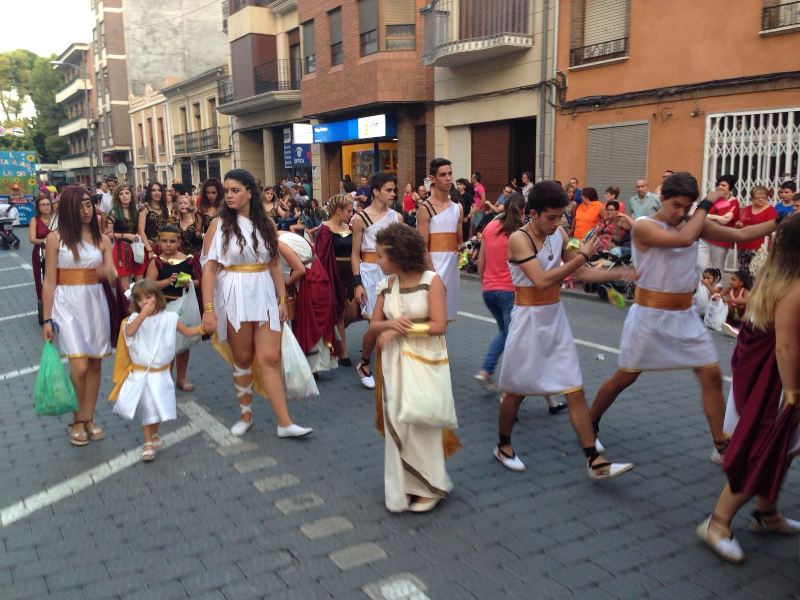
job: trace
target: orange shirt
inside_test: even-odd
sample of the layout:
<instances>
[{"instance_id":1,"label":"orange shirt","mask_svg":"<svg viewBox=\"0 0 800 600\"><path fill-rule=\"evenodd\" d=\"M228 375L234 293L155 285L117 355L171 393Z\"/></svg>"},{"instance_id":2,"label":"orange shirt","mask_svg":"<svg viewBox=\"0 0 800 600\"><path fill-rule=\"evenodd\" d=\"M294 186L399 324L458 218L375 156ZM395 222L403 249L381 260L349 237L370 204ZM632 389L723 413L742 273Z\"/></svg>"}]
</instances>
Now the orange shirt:
<instances>
[{"instance_id":1,"label":"orange shirt","mask_svg":"<svg viewBox=\"0 0 800 600\"><path fill-rule=\"evenodd\" d=\"M580 240L594 227L598 225L600 220L600 216L603 205L600 201L591 201L584 200L581 204L577 206L575 214L575 224L574 237Z\"/></svg>"}]
</instances>

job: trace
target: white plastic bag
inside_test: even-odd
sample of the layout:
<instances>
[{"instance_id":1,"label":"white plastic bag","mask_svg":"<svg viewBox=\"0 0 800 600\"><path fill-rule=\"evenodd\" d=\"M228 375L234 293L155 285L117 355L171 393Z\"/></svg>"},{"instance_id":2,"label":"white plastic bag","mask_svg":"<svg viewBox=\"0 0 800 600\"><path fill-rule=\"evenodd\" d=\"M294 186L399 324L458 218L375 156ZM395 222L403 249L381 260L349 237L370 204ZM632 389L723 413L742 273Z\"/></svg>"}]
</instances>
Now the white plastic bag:
<instances>
[{"instance_id":1,"label":"white plastic bag","mask_svg":"<svg viewBox=\"0 0 800 600\"><path fill-rule=\"evenodd\" d=\"M698 286L693 298L693 303L697 308L701 317L706 314L710 301L710 295L708 290L705 285L701 282Z\"/></svg>"},{"instance_id":2,"label":"white plastic bag","mask_svg":"<svg viewBox=\"0 0 800 600\"><path fill-rule=\"evenodd\" d=\"M716 331L721 331L722 327L726 320L728 315L728 308L720 296L713 297L710 301L704 317L704 322L707 327Z\"/></svg>"},{"instance_id":3,"label":"white plastic bag","mask_svg":"<svg viewBox=\"0 0 800 600\"><path fill-rule=\"evenodd\" d=\"M179 320L186 326L191 328L199 326L201 322L201 317L194 284L191 282L189 287L181 297L167 304L166 310L170 312L176 312L179 316ZM176 355L188 350L193 345L200 341L200 336L186 337L176 331Z\"/></svg>"},{"instance_id":4,"label":"white plastic bag","mask_svg":"<svg viewBox=\"0 0 800 600\"><path fill-rule=\"evenodd\" d=\"M145 257L145 247L140 237L137 236L136 241L131 242L131 247L133 255L133 259L135 263L140 264L144 263Z\"/></svg>"},{"instance_id":5,"label":"white plastic bag","mask_svg":"<svg viewBox=\"0 0 800 600\"><path fill-rule=\"evenodd\" d=\"M320 395L307 360L290 327L284 325L282 334L281 345L282 365L286 396L290 400L299 399L314 395Z\"/></svg>"}]
</instances>

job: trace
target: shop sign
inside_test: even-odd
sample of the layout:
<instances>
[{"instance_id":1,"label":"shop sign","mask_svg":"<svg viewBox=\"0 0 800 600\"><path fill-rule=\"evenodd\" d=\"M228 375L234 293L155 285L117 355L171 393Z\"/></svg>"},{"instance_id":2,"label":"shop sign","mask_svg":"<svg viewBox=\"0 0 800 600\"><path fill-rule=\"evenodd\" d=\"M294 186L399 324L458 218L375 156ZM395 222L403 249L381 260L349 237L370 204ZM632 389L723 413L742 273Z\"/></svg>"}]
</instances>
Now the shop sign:
<instances>
[{"instance_id":1,"label":"shop sign","mask_svg":"<svg viewBox=\"0 0 800 600\"><path fill-rule=\"evenodd\" d=\"M292 158L292 167L307 167L311 166L311 155L310 144L292 144L291 148Z\"/></svg>"},{"instance_id":2,"label":"shop sign","mask_svg":"<svg viewBox=\"0 0 800 600\"><path fill-rule=\"evenodd\" d=\"M293 164L292 143L292 128L283 128L283 139L284 161L284 167L288 169L292 168Z\"/></svg>"},{"instance_id":3,"label":"shop sign","mask_svg":"<svg viewBox=\"0 0 800 600\"><path fill-rule=\"evenodd\" d=\"M396 133L396 121L393 115L380 114L361 118L335 122L323 123L313 126L313 143L321 143L389 137L394 137Z\"/></svg>"},{"instance_id":4,"label":"shop sign","mask_svg":"<svg viewBox=\"0 0 800 600\"><path fill-rule=\"evenodd\" d=\"M313 130L311 125L307 123L296 123L292 125L292 142L295 144L309 144L313 143Z\"/></svg>"}]
</instances>

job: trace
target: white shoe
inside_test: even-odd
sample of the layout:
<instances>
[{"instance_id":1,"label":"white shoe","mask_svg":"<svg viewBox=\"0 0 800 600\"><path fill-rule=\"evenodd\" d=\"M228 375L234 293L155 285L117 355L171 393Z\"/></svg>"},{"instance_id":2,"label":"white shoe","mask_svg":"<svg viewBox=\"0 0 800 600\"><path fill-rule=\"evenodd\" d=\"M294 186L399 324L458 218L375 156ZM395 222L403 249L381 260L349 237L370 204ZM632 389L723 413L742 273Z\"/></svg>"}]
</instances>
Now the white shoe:
<instances>
[{"instance_id":1,"label":"white shoe","mask_svg":"<svg viewBox=\"0 0 800 600\"><path fill-rule=\"evenodd\" d=\"M233 435L238 437L242 436L249 431L252 426L252 421L248 422L241 420L239 420L232 426L230 430Z\"/></svg>"},{"instance_id":2,"label":"white shoe","mask_svg":"<svg viewBox=\"0 0 800 600\"><path fill-rule=\"evenodd\" d=\"M596 463L593 465L587 462L587 472L590 478L598 480L612 478L616 477L630 471L634 467L633 463L612 463L605 461Z\"/></svg>"},{"instance_id":3,"label":"white shoe","mask_svg":"<svg viewBox=\"0 0 800 600\"><path fill-rule=\"evenodd\" d=\"M724 456L718 452L719 451L715 448L714 448L711 453L710 458L711 462L715 464L722 465L724 460Z\"/></svg>"},{"instance_id":4,"label":"white shoe","mask_svg":"<svg viewBox=\"0 0 800 600\"><path fill-rule=\"evenodd\" d=\"M373 390L375 389L375 382L373 374L365 375L362 367L367 365L363 363L359 363L357 367L357 372L360 378L360 381L363 386L368 389Z\"/></svg>"},{"instance_id":5,"label":"white shoe","mask_svg":"<svg viewBox=\"0 0 800 600\"><path fill-rule=\"evenodd\" d=\"M605 448L600 441L598 437L596 437L595 444L595 448L597 452L601 454L605 452Z\"/></svg>"},{"instance_id":6,"label":"white shoe","mask_svg":"<svg viewBox=\"0 0 800 600\"><path fill-rule=\"evenodd\" d=\"M697 534L710 548L724 559L734 563L740 563L744 560L745 556L743 551L737 540L732 535L728 538L722 537L718 534L710 530L711 515L696 528Z\"/></svg>"},{"instance_id":7,"label":"white shoe","mask_svg":"<svg viewBox=\"0 0 800 600\"><path fill-rule=\"evenodd\" d=\"M722 331L725 335L729 337L735 338L739 335L739 330L726 322L722 327Z\"/></svg>"},{"instance_id":8,"label":"white shoe","mask_svg":"<svg viewBox=\"0 0 800 600\"><path fill-rule=\"evenodd\" d=\"M482 370L474 375L474 379L483 387L488 391L492 391L497 389L496 385L492 379L492 375L487 372Z\"/></svg>"},{"instance_id":9,"label":"white shoe","mask_svg":"<svg viewBox=\"0 0 800 600\"><path fill-rule=\"evenodd\" d=\"M499 447L495 446L493 453L496 459L507 468L516 472L521 472L526 470L526 466L515 453L512 457L509 457L502 452Z\"/></svg>"},{"instance_id":10,"label":"white shoe","mask_svg":"<svg viewBox=\"0 0 800 600\"><path fill-rule=\"evenodd\" d=\"M755 533L763 534L774 533L786 535L796 535L800 534L800 521L787 518L782 515L774 513L779 519L764 520L758 510L752 512L752 519L750 523L750 530Z\"/></svg>"},{"instance_id":11,"label":"white shoe","mask_svg":"<svg viewBox=\"0 0 800 600\"><path fill-rule=\"evenodd\" d=\"M277 433L278 437L282 438L297 437L303 437L311 433L314 430L311 428L303 427L296 424L292 424L287 427L277 426Z\"/></svg>"}]
</instances>

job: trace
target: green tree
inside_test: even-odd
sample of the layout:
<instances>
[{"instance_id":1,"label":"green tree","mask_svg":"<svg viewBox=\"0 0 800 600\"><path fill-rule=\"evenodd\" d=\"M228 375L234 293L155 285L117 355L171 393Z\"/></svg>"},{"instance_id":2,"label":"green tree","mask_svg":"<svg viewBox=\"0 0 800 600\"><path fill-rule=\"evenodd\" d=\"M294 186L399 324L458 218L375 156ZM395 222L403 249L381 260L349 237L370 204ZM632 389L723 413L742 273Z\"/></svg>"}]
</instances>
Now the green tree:
<instances>
[{"instance_id":1,"label":"green tree","mask_svg":"<svg viewBox=\"0 0 800 600\"><path fill-rule=\"evenodd\" d=\"M2 120L19 121L21 113L27 97L30 93L29 82L29 77L38 56L29 50L19 49L0 54L0 109L3 113Z\"/></svg>"},{"instance_id":2,"label":"green tree","mask_svg":"<svg viewBox=\"0 0 800 600\"><path fill-rule=\"evenodd\" d=\"M32 140L42 162L56 162L67 150L67 141L58 136L58 128L65 118L65 107L55 102L55 94L63 85L63 81L59 73L55 71L49 63L55 56L47 58L37 56L29 76L29 94L37 112L32 122Z\"/></svg>"}]
</instances>

